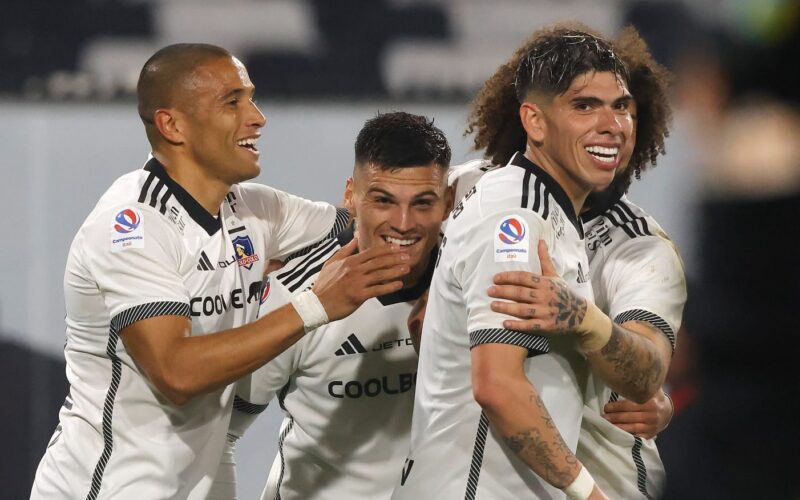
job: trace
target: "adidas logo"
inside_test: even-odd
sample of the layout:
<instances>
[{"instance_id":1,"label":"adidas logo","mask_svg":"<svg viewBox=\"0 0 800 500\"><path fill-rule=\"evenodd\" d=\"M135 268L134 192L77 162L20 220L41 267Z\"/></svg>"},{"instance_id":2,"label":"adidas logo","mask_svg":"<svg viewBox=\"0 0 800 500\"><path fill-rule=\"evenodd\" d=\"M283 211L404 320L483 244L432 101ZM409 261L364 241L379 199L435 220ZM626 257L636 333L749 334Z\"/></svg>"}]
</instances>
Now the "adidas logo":
<instances>
[{"instance_id":1,"label":"adidas logo","mask_svg":"<svg viewBox=\"0 0 800 500\"><path fill-rule=\"evenodd\" d=\"M200 259L196 269L199 271L212 271L215 269L208 258L205 252L202 250Z\"/></svg>"},{"instance_id":2,"label":"adidas logo","mask_svg":"<svg viewBox=\"0 0 800 500\"><path fill-rule=\"evenodd\" d=\"M367 351L355 335L356 334L350 334L340 348L335 351L335 356L342 356L352 354L363 354L367 352Z\"/></svg>"},{"instance_id":3,"label":"adidas logo","mask_svg":"<svg viewBox=\"0 0 800 500\"><path fill-rule=\"evenodd\" d=\"M588 274L585 274L582 268L581 263L578 263L578 271L577 282L580 283L586 283L590 280Z\"/></svg>"}]
</instances>

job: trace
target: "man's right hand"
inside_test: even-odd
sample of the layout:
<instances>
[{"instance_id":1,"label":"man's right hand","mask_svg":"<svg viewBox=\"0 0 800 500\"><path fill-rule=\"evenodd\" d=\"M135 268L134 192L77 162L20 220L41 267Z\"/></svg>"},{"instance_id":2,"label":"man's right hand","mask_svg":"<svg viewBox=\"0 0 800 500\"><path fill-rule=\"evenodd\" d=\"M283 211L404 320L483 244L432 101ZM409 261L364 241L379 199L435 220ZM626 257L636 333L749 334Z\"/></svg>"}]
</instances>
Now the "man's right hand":
<instances>
[{"instance_id":1,"label":"man's right hand","mask_svg":"<svg viewBox=\"0 0 800 500\"><path fill-rule=\"evenodd\" d=\"M409 257L407 253L401 251L399 247L391 245L379 245L357 254L357 240L355 238L327 261L312 289L322 304L331 322L346 317L368 299L398 291L403 287L401 278L410 272Z\"/></svg>"}]
</instances>

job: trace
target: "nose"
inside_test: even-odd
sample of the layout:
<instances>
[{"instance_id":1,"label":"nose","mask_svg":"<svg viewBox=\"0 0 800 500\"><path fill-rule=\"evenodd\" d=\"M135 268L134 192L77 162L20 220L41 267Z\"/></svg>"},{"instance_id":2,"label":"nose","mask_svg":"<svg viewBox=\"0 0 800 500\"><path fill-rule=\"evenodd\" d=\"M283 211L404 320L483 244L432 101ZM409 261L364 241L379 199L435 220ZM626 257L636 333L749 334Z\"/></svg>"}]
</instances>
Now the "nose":
<instances>
[{"instance_id":1,"label":"nose","mask_svg":"<svg viewBox=\"0 0 800 500\"><path fill-rule=\"evenodd\" d=\"M392 229L400 233L404 233L410 230L414 227L414 222L410 207L399 206L394 212L391 221Z\"/></svg>"},{"instance_id":2,"label":"nose","mask_svg":"<svg viewBox=\"0 0 800 500\"><path fill-rule=\"evenodd\" d=\"M598 125L599 133L604 133L619 134L622 129L622 117L611 109L612 108L604 107L599 110Z\"/></svg>"},{"instance_id":3,"label":"nose","mask_svg":"<svg viewBox=\"0 0 800 500\"><path fill-rule=\"evenodd\" d=\"M259 109L255 102L250 101L250 110L247 119L247 125L254 127L258 129L264 127L266 123L266 119L264 114Z\"/></svg>"}]
</instances>

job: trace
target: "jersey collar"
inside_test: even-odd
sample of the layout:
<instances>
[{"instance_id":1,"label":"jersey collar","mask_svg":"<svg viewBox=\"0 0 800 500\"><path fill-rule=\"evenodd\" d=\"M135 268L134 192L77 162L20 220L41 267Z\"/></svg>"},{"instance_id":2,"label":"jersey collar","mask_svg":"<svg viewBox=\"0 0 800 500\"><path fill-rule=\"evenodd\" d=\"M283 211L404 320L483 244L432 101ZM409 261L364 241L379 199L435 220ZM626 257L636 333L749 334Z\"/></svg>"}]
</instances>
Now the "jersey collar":
<instances>
[{"instance_id":1,"label":"jersey collar","mask_svg":"<svg viewBox=\"0 0 800 500\"><path fill-rule=\"evenodd\" d=\"M179 184L169 177L164 167L157 159L153 157L148 160L143 169L152 173L166 184L172 192L175 197L191 218L199 225L210 235L215 234L221 227L221 222L219 218L213 216L182 187Z\"/></svg>"},{"instance_id":2,"label":"jersey collar","mask_svg":"<svg viewBox=\"0 0 800 500\"><path fill-rule=\"evenodd\" d=\"M438 245L432 249L429 258L428 265L425 272L414 286L408 288L404 288L396 292L377 297L383 306L387 306L402 302L409 302L417 299L429 288L438 254ZM350 226L339 233L336 237L341 247L347 244L354 238L354 227Z\"/></svg>"},{"instance_id":3,"label":"jersey collar","mask_svg":"<svg viewBox=\"0 0 800 500\"><path fill-rule=\"evenodd\" d=\"M581 237L583 237L583 227L579 216L575 212L574 207L569 197L564 190L552 176L540 167L532 162L521 152L516 152L509 163L529 171L542 181L542 182L562 209Z\"/></svg>"},{"instance_id":4,"label":"jersey collar","mask_svg":"<svg viewBox=\"0 0 800 500\"><path fill-rule=\"evenodd\" d=\"M589 208L581 214L581 219L587 222L601 216L620 200L625 193L615 182L610 187L603 191L598 193L591 193L587 199L586 204Z\"/></svg>"}]
</instances>

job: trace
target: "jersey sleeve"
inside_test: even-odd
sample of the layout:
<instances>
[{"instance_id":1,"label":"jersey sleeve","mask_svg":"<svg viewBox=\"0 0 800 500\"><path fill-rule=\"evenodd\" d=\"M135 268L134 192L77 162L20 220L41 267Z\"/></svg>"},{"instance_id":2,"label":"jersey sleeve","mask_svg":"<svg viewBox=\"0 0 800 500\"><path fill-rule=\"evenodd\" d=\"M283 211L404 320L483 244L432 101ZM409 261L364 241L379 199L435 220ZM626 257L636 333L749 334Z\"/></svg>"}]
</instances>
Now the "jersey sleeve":
<instances>
[{"instance_id":1,"label":"jersey sleeve","mask_svg":"<svg viewBox=\"0 0 800 500\"><path fill-rule=\"evenodd\" d=\"M339 211L333 206L324 202L315 202L266 186L251 183L241 186L248 199L248 203L256 216L266 221L272 228L269 253L271 259L286 260L291 255L317 242L341 229L342 219L346 213Z\"/></svg>"},{"instance_id":2,"label":"jersey sleeve","mask_svg":"<svg viewBox=\"0 0 800 500\"><path fill-rule=\"evenodd\" d=\"M234 409L228 433L235 438L241 437L259 414L265 410L272 399L286 384L299 365L303 345L306 337L304 337L265 365L237 382L234 403ZM270 274L265 280L263 287L259 317L264 316L288 303L291 298L291 294L276 278L276 272Z\"/></svg>"},{"instance_id":3,"label":"jersey sleeve","mask_svg":"<svg viewBox=\"0 0 800 500\"><path fill-rule=\"evenodd\" d=\"M454 267L456 278L462 287L468 315L467 323L471 348L481 344L492 343L509 344L527 348L530 356L549 352L549 342L545 337L527 334L505 329L502 324L504 320L516 318L491 311L490 305L492 298L488 296L487 290L493 283L493 275L505 271L524 271L540 273L541 269L537 250L538 240L543 238L550 244L547 227L537 213L522 208L500 212L482 218L480 222L470 229L471 238Z\"/></svg>"},{"instance_id":4,"label":"jersey sleeve","mask_svg":"<svg viewBox=\"0 0 800 500\"><path fill-rule=\"evenodd\" d=\"M680 327L683 310L687 296L683 265L674 247L669 241L654 237L632 239L618 248L606 262L602 270L602 281L606 289L610 317L619 325L628 321L642 321L650 324L665 335L674 350L676 343L676 333Z\"/></svg>"},{"instance_id":5,"label":"jersey sleeve","mask_svg":"<svg viewBox=\"0 0 800 500\"><path fill-rule=\"evenodd\" d=\"M134 322L157 316L168 315L189 316L189 296L180 272L182 242L180 236L159 213L148 206L133 204L101 213L86 228L85 244L86 262L108 309L112 327L118 332Z\"/></svg>"}]
</instances>

